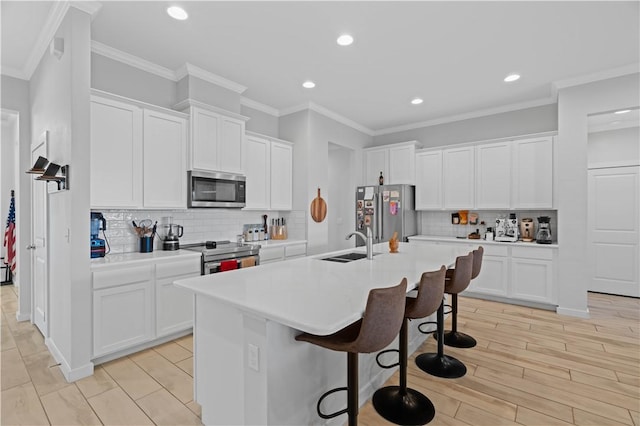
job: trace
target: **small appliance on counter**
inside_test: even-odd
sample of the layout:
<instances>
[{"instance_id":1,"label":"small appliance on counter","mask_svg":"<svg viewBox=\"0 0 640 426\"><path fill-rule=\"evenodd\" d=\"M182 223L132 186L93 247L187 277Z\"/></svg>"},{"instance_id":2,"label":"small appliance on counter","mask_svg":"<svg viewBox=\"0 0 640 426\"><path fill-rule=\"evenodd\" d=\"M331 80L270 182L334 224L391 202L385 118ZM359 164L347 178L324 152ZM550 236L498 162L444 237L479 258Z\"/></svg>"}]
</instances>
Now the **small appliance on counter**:
<instances>
[{"instance_id":1,"label":"small appliance on counter","mask_svg":"<svg viewBox=\"0 0 640 426\"><path fill-rule=\"evenodd\" d=\"M500 218L496 219L495 241L506 242L516 242L518 239L518 223L517 218L515 213L510 213L508 219L504 218Z\"/></svg>"},{"instance_id":2,"label":"small appliance on counter","mask_svg":"<svg viewBox=\"0 0 640 426\"><path fill-rule=\"evenodd\" d=\"M99 238L99 233L101 229L104 236L104 230L106 230L106 220L101 212L91 212L90 219L90 257L93 258L104 257L107 252L106 247L107 245L105 239Z\"/></svg>"},{"instance_id":3,"label":"small appliance on counter","mask_svg":"<svg viewBox=\"0 0 640 426\"><path fill-rule=\"evenodd\" d=\"M183 226L179 225L173 223L172 217L166 217L166 223L161 226L160 236L162 241L163 241L162 246L163 250L168 251L178 250L180 248L179 243L179 238L183 236Z\"/></svg>"},{"instance_id":4,"label":"small appliance on counter","mask_svg":"<svg viewBox=\"0 0 640 426\"><path fill-rule=\"evenodd\" d=\"M522 218L520 224L520 232L521 238L523 242L532 242L534 239L534 223L532 218Z\"/></svg>"},{"instance_id":5,"label":"small appliance on counter","mask_svg":"<svg viewBox=\"0 0 640 426\"><path fill-rule=\"evenodd\" d=\"M538 222L538 231L536 237L536 242L539 244L552 244L552 237L550 221L552 219L548 216L542 216L537 218Z\"/></svg>"}]
</instances>

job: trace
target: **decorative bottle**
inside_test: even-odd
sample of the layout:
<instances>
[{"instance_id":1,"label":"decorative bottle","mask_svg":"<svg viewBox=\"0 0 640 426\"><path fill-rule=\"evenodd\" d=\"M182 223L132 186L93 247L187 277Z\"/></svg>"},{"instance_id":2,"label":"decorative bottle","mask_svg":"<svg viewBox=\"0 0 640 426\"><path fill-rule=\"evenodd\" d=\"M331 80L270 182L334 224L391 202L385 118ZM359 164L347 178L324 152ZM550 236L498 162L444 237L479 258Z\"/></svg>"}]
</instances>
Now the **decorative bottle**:
<instances>
[{"instance_id":1,"label":"decorative bottle","mask_svg":"<svg viewBox=\"0 0 640 426\"><path fill-rule=\"evenodd\" d=\"M384 180L383 173L381 170L379 178L379 185L384 185Z\"/></svg>"}]
</instances>

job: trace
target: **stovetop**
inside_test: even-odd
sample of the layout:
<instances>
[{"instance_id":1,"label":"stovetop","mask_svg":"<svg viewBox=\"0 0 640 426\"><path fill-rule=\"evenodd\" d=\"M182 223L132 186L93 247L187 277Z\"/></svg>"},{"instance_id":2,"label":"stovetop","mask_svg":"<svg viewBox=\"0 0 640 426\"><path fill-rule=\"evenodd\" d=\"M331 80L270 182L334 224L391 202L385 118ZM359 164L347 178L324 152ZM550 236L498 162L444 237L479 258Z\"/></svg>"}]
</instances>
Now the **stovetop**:
<instances>
[{"instance_id":1,"label":"stovetop","mask_svg":"<svg viewBox=\"0 0 640 426\"><path fill-rule=\"evenodd\" d=\"M257 255L259 252L259 246L255 245L246 245L239 243L225 240L223 241L209 241L201 243L189 244L180 245L182 249L184 249L201 252L205 261L207 261L211 258L221 258L219 257L233 258L241 256Z\"/></svg>"}]
</instances>

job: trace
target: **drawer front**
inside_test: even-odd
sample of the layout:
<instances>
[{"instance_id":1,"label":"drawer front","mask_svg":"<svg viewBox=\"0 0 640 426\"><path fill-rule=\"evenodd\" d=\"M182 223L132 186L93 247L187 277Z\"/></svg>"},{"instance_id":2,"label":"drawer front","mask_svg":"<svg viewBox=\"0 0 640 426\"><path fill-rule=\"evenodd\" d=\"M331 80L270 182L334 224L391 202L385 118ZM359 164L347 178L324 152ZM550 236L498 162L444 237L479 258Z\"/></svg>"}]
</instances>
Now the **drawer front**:
<instances>
[{"instance_id":1,"label":"drawer front","mask_svg":"<svg viewBox=\"0 0 640 426\"><path fill-rule=\"evenodd\" d=\"M485 245L480 244L484 249L484 255L493 256L507 257L508 255L508 251L509 247L505 246L487 244Z\"/></svg>"},{"instance_id":2,"label":"drawer front","mask_svg":"<svg viewBox=\"0 0 640 426\"><path fill-rule=\"evenodd\" d=\"M260 262L266 262L274 260L280 260L284 258L284 247L272 247L268 248L262 247L259 253L260 258Z\"/></svg>"},{"instance_id":3,"label":"drawer front","mask_svg":"<svg viewBox=\"0 0 640 426\"><path fill-rule=\"evenodd\" d=\"M298 245L293 245L285 246L285 257L303 256L306 255L306 244L296 244Z\"/></svg>"},{"instance_id":4,"label":"drawer front","mask_svg":"<svg viewBox=\"0 0 640 426\"><path fill-rule=\"evenodd\" d=\"M201 269L201 257L188 259L177 261L173 261L156 264L156 275L157 279L187 275L195 273L199 274Z\"/></svg>"},{"instance_id":5,"label":"drawer front","mask_svg":"<svg viewBox=\"0 0 640 426\"><path fill-rule=\"evenodd\" d=\"M93 272L93 289L98 289L136 283L146 281L152 279L152 271L153 265L146 265L144 266L131 267L119 269Z\"/></svg>"},{"instance_id":6,"label":"drawer front","mask_svg":"<svg viewBox=\"0 0 640 426\"><path fill-rule=\"evenodd\" d=\"M529 248L527 247L512 247L512 257L545 260L553 260L553 255L554 249L533 247Z\"/></svg>"}]
</instances>

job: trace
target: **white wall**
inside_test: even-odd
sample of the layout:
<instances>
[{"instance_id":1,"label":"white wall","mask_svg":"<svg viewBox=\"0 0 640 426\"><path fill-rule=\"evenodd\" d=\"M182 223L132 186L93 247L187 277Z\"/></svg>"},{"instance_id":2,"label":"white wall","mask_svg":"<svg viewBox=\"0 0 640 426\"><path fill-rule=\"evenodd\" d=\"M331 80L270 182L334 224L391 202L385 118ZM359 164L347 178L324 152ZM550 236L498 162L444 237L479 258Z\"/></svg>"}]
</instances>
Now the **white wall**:
<instances>
[{"instance_id":1,"label":"white wall","mask_svg":"<svg viewBox=\"0 0 640 426\"><path fill-rule=\"evenodd\" d=\"M640 165L640 127L632 127L628 128L608 131L593 132L588 134L588 164L589 168L596 167L609 167L619 165Z\"/></svg>"},{"instance_id":2,"label":"white wall","mask_svg":"<svg viewBox=\"0 0 640 426\"><path fill-rule=\"evenodd\" d=\"M469 119L462 120L378 136L374 137L373 145L377 146L397 142L416 140L420 142L424 148L434 147L469 142L502 138L553 131L557 130L557 104L547 105Z\"/></svg>"},{"instance_id":3,"label":"white wall","mask_svg":"<svg viewBox=\"0 0 640 426\"><path fill-rule=\"evenodd\" d=\"M31 240L30 217L31 189L31 176L21 172L27 170L31 167L30 160L31 122L29 92L29 82L11 77L1 75L1 99L3 109L15 111L19 114L18 120L19 138L19 149L18 180L15 184L16 188L17 264L17 271L13 282L21 288L18 309L16 314L17 320L29 320L31 313L31 276L30 253L25 247Z\"/></svg>"},{"instance_id":4,"label":"white wall","mask_svg":"<svg viewBox=\"0 0 640 426\"><path fill-rule=\"evenodd\" d=\"M49 337L46 342L57 361L61 363L61 369L68 381L92 374L94 365L90 362L92 347L91 312L92 298L88 243L89 239L89 143L90 127L89 107L90 85L90 15L71 7L54 35L64 39L64 55L59 59L45 52L30 82L31 117L32 135L41 135L45 130L49 131L48 159L61 165L70 164L70 190L49 194L49 235L48 242L49 264Z\"/></svg>"},{"instance_id":5,"label":"white wall","mask_svg":"<svg viewBox=\"0 0 640 426\"><path fill-rule=\"evenodd\" d=\"M279 134L279 128L278 117L260 111L241 104L240 114L251 118L246 123L246 130L277 138Z\"/></svg>"},{"instance_id":6,"label":"white wall","mask_svg":"<svg viewBox=\"0 0 640 426\"><path fill-rule=\"evenodd\" d=\"M587 262L587 165L588 115L640 105L640 74L636 74L560 89L558 97L558 130L556 182L556 189L558 205L558 239L562 242L558 259L558 313L580 316L588 316L587 293L588 266Z\"/></svg>"},{"instance_id":7,"label":"white wall","mask_svg":"<svg viewBox=\"0 0 640 426\"><path fill-rule=\"evenodd\" d=\"M3 111L0 144L0 223L5 224L9 209L10 203L10 196L11 190L16 190L16 168L18 164L16 160L16 155L19 149L18 141L18 118L17 114L5 114ZM4 226L1 228L4 232Z\"/></svg>"},{"instance_id":8,"label":"white wall","mask_svg":"<svg viewBox=\"0 0 640 426\"><path fill-rule=\"evenodd\" d=\"M354 172L356 151L329 142L328 163L329 187L326 196L331 201L331 207L328 211L326 220L328 224L329 235L328 242L328 251L335 251L355 246L354 240L346 241L345 236L355 230L355 193Z\"/></svg>"}]
</instances>

